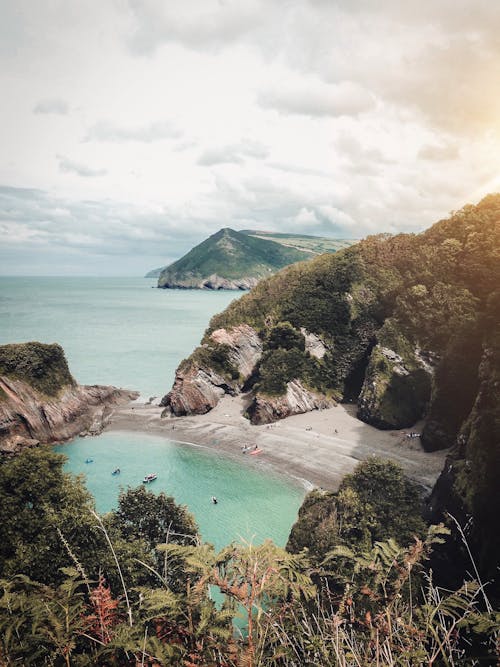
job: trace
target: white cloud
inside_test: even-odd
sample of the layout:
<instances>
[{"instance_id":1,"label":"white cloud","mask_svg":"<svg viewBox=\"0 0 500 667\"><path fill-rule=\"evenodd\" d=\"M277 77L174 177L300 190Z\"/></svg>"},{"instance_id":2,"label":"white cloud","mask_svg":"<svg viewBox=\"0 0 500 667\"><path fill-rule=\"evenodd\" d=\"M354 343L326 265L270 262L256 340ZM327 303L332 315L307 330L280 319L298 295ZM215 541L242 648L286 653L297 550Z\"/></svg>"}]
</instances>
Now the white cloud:
<instances>
[{"instance_id":1,"label":"white cloud","mask_svg":"<svg viewBox=\"0 0 500 667\"><path fill-rule=\"evenodd\" d=\"M497 92L500 75L500 12L492 0L415 1L335 0L186 0L182 3L159 0L126 0L88 5L72 0L66 2L3 0L0 28L0 143L0 181L17 194L2 192L3 239L20 268L25 260L22 238L37 249L37 267L45 262L50 271L50 247L68 248L83 273L107 259L106 270L123 272L130 261L146 270L174 258L224 225L356 237L381 231L416 231L500 185L500 97Z\"/></svg>"},{"instance_id":2,"label":"white cloud","mask_svg":"<svg viewBox=\"0 0 500 667\"><path fill-rule=\"evenodd\" d=\"M63 156L57 156L59 163L59 170L63 173L73 173L85 178L90 178L103 176L107 173L106 169L96 169L72 160Z\"/></svg>"},{"instance_id":3,"label":"white cloud","mask_svg":"<svg viewBox=\"0 0 500 667\"><path fill-rule=\"evenodd\" d=\"M226 0L222 2L218 0L185 0L181 3L170 4L159 0L128 0L134 20L127 42L134 53L151 55L161 44L178 41L196 50L215 49L223 48L250 33L265 20L266 9L264 4L257 0Z\"/></svg>"},{"instance_id":4,"label":"white cloud","mask_svg":"<svg viewBox=\"0 0 500 667\"><path fill-rule=\"evenodd\" d=\"M117 142L118 143L131 141L149 143L166 139L178 139L182 134L173 124L167 121L157 121L149 123L145 125L133 127L121 127L110 121L100 121L88 129L85 141Z\"/></svg>"},{"instance_id":5,"label":"white cloud","mask_svg":"<svg viewBox=\"0 0 500 667\"><path fill-rule=\"evenodd\" d=\"M63 99L53 98L39 101L34 108L33 111L36 114L52 114L67 115L69 111L68 104Z\"/></svg>"},{"instance_id":6,"label":"white cloud","mask_svg":"<svg viewBox=\"0 0 500 667\"><path fill-rule=\"evenodd\" d=\"M241 164L245 158L263 159L267 157L269 153L266 147L254 141L244 140L237 144L229 146L208 148L201 154L198 160L198 164L202 166L213 166L219 164Z\"/></svg>"},{"instance_id":7,"label":"white cloud","mask_svg":"<svg viewBox=\"0 0 500 667\"><path fill-rule=\"evenodd\" d=\"M369 111L375 107L375 97L367 90L355 83L347 81L329 85L304 81L301 85L291 88L279 88L263 91L259 94L258 101L261 106L265 108L275 109L282 113L296 114L310 116L355 116L361 113Z\"/></svg>"}]
</instances>

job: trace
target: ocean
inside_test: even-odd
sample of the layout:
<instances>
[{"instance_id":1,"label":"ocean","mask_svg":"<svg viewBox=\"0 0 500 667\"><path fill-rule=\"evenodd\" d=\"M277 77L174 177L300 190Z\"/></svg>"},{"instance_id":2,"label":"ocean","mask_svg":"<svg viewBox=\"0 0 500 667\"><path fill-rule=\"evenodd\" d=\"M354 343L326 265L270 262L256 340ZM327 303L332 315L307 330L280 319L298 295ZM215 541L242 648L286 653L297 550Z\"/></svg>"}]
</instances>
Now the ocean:
<instances>
[{"instance_id":1,"label":"ocean","mask_svg":"<svg viewBox=\"0 0 500 667\"><path fill-rule=\"evenodd\" d=\"M110 384L140 391L142 399L163 396L171 388L176 367L198 344L212 315L224 309L239 293L219 291L173 290L154 290L155 281L142 278L31 277L13 278L0 277L0 344L36 340L49 343L58 342L63 346L71 371L78 382L85 384ZM224 455L177 443L159 436L112 432L93 438L78 439L57 448L68 457L67 471L84 474L99 511L106 512L115 507L120 489L137 485L148 472L158 472L158 478L149 488L171 494L194 513L204 539L220 547L234 540L259 542L268 537L280 545L284 544L303 498L304 489L287 478L252 469ZM220 502L214 506L210 501L211 495L216 495ZM121 474L113 478L111 471L120 466ZM86 458L93 458L93 464L85 464Z\"/></svg>"}]
</instances>

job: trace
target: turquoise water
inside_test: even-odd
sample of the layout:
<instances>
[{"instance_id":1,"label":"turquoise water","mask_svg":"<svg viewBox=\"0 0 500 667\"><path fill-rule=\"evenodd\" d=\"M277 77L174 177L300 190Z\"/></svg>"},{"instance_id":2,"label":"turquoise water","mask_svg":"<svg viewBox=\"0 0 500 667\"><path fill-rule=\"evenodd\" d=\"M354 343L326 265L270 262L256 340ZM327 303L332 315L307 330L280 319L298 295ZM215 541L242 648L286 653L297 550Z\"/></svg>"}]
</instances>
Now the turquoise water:
<instances>
[{"instance_id":1,"label":"turquoise water","mask_svg":"<svg viewBox=\"0 0 500 667\"><path fill-rule=\"evenodd\" d=\"M212 315L224 309L239 294L228 292L179 291L151 289L156 281L139 278L0 278L0 344L33 340L60 343L64 348L72 373L79 382L90 384L111 384L139 390L143 397L162 396L170 389L176 367L198 344ZM146 473L158 472L158 479L147 488L156 491L165 491L193 512L205 539L219 548L233 540L245 539L259 542L268 537L284 545L305 491L287 479L250 467L248 458L239 462L215 452L174 443L160 437L133 433L106 433L96 438L79 439L57 448L68 456L67 471L86 474L88 488L95 497L98 510L104 512L115 506L120 488L139 484ZM219 502L216 506L209 501L212 495L218 496ZM114 478L111 473L118 466L123 471ZM85 464L86 458L93 458L95 463Z\"/></svg>"},{"instance_id":2,"label":"turquoise water","mask_svg":"<svg viewBox=\"0 0 500 667\"><path fill-rule=\"evenodd\" d=\"M58 342L63 346L72 372L77 381L84 384L110 384L138 390L145 396L162 396L170 389L178 363L193 350L199 342L212 315L223 310L239 294L225 291L167 290L152 289L156 281L140 278L0 278L0 344L36 340L49 343Z\"/></svg>"},{"instance_id":3,"label":"turquoise water","mask_svg":"<svg viewBox=\"0 0 500 667\"><path fill-rule=\"evenodd\" d=\"M284 545L304 495L302 487L292 485L286 478L272 475L253 468L247 456L241 463L217 452L170 442L159 436L112 432L96 438L80 438L67 445L58 446L56 450L70 456L66 469L76 474L85 473L88 487L96 499L98 511L105 512L115 507L119 489L138 486L146 473L155 472L159 478L146 487L152 491L163 490L188 508L195 516L204 539L221 548L233 540L244 540L259 543L269 536L278 544ZM121 471L120 476L111 474L118 466ZM217 497L218 505L210 502L213 495ZM93 463L85 464L87 458L93 459Z\"/></svg>"}]
</instances>

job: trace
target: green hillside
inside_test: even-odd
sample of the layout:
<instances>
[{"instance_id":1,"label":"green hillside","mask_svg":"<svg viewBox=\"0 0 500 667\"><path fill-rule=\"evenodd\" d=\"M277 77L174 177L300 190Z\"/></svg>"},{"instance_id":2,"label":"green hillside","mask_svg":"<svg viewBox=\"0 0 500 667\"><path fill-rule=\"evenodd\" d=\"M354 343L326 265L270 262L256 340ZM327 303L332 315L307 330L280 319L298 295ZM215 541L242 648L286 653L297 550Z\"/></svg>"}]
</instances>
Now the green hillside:
<instances>
[{"instance_id":1,"label":"green hillside","mask_svg":"<svg viewBox=\"0 0 500 667\"><path fill-rule=\"evenodd\" d=\"M500 388L498 377L500 352L500 195L489 195L476 206L469 205L420 234L383 235L371 237L333 255L324 254L306 263L296 264L259 283L256 288L213 318L203 341L204 359L210 359L210 332L246 323L255 328L264 344L264 352L252 375L253 403L249 403L248 416L259 399L286 393L287 382L297 378L307 387L342 400L357 403L359 418L381 429L410 428L420 417L428 418L420 440L427 451L452 447L449 463L435 489L430 509L434 521L443 518L448 511L462 523L472 526L467 536L486 579L495 579L499 595L498 560L500 533L492 527L500 512L498 481L500 474ZM304 349L303 330L319 335L327 351L321 359L314 358ZM449 561L443 568L451 572ZM190 359L196 364L196 351Z\"/></svg>"},{"instance_id":2,"label":"green hillside","mask_svg":"<svg viewBox=\"0 0 500 667\"><path fill-rule=\"evenodd\" d=\"M255 230L241 230L242 233L258 238L274 241L288 247L292 247L315 254L332 253L336 252L357 242L356 240L342 239L336 239L306 235L271 232Z\"/></svg>"},{"instance_id":3,"label":"green hillside","mask_svg":"<svg viewBox=\"0 0 500 667\"><path fill-rule=\"evenodd\" d=\"M159 276L158 287L165 288L244 289L252 287L261 279L288 265L311 257L311 253L284 246L269 240L249 236L225 227L193 248L183 257L164 269Z\"/></svg>"}]
</instances>

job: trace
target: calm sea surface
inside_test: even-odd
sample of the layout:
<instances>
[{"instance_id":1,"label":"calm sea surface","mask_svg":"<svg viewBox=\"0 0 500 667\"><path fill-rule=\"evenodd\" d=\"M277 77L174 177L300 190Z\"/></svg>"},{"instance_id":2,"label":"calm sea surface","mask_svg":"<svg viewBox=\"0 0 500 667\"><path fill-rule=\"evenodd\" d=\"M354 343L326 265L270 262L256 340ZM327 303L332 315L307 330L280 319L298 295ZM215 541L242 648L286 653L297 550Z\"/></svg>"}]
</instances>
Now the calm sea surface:
<instances>
[{"instance_id":1,"label":"calm sea surface","mask_svg":"<svg viewBox=\"0 0 500 667\"><path fill-rule=\"evenodd\" d=\"M140 390L142 397L161 396L170 389L178 363L187 356L199 342L211 316L225 308L238 294L227 292L180 291L152 289L156 281L140 278L0 278L0 344L34 340L60 343L64 348L72 373L81 384L110 384ZM204 538L220 547L234 540L246 539L257 542L269 536L279 544L284 544L304 494L303 489L284 478L263 473L224 456L198 448L182 446L160 437L130 433L108 433L95 438L78 439L57 449L68 456L67 469L75 473L84 473L99 510L106 511L115 506L119 489L137 485L148 472L158 472L158 478L149 488L171 494L194 513ZM120 466L121 474L113 478L111 471ZM209 498L216 494L220 503L212 505ZM93 464L85 464L86 458L93 458Z\"/></svg>"}]
</instances>

